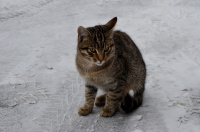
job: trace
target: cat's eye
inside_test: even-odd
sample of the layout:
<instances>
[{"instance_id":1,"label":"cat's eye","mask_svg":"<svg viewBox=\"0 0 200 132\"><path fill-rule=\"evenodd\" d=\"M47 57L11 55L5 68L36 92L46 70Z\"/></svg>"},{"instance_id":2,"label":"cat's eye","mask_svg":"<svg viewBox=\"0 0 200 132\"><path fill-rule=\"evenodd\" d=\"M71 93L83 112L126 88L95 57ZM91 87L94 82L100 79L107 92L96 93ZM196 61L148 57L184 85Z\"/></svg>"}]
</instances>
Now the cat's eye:
<instances>
[{"instance_id":1,"label":"cat's eye","mask_svg":"<svg viewBox=\"0 0 200 132\"><path fill-rule=\"evenodd\" d=\"M107 52L109 49L109 47L108 47L104 49L104 52Z\"/></svg>"},{"instance_id":2,"label":"cat's eye","mask_svg":"<svg viewBox=\"0 0 200 132\"><path fill-rule=\"evenodd\" d=\"M90 51L93 53L97 52L96 51L94 48L90 48Z\"/></svg>"}]
</instances>

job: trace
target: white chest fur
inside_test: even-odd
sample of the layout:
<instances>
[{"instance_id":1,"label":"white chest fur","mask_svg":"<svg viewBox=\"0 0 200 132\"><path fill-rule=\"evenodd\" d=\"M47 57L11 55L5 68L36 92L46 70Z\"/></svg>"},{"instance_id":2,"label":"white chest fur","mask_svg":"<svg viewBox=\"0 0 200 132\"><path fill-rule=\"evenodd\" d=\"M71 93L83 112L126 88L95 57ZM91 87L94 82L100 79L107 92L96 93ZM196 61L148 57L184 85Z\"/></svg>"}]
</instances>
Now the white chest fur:
<instances>
[{"instance_id":1,"label":"white chest fur","mask_svg":"<svg viewBox=\"0 0 200 132\"><path fill-rule=\"evenodd\" d=\"M113 81L113 78L108 76L108 74L104 72L97 72L93 73L86 73L86 74L82 76L86 82L87 83L96 87L99 89L103 89L102 90L107 92L109 88L109 83Z\"/></svg>"}]
</instances>

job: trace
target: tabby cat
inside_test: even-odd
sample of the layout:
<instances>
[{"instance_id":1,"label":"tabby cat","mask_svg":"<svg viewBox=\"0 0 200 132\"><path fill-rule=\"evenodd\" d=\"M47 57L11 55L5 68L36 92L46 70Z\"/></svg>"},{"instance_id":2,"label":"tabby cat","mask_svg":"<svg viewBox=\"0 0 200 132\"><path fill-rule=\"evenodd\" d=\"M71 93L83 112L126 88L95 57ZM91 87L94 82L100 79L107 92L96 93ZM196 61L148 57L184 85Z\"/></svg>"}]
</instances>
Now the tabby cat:
<instances>
[{"instance_id":1,"label":"tabby cat","mask_svg":"<svg viewBox=\"0 0 200 132\"><path fill-rule=\"evenodd\" d=\"M96 106L104 106L99 115L106 117L112 117L116 111L120 110L120 111L128 113L139 107L142 103L145 84L146 72L145 64L143 60L142 56L139 50L135 44L127 34L123 32L113 30L117 22L117 16L104 25L99 25L92 27L85 28L81 26L78 29L78 41L76 61L77 70L84 79L86 83L85 84L85 105L78 110L79 115L87 115L91 113L95 103ZM96 98L97 89L101 89L106 93Z\"/></svg>"}]
</instances>

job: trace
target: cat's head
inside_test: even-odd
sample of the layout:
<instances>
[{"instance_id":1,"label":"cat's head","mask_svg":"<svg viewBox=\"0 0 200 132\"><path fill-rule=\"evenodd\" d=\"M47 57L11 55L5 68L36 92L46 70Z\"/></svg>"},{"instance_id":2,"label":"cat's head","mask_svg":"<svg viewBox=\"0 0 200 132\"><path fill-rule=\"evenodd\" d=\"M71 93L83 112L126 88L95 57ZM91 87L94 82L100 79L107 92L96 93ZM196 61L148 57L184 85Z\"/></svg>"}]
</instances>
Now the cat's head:
<instances>
[{"instance_id":1,"label":"cat's head","mask_svg":"<svg viewBox=\"0 0 200 132\"><path fill-rule=\"evenodd\" d=\"M117 17L114 18L104 25L100 25L92 27L86 28L85 28L81 26L78 29L78 51L83 58L84 59L88 60L91 64L94 64L98 66L102 66L103 64L114 56L115 48L114 49L113 31L115 24L116 26L117 21Z\"/></svg>"}]
</instances>

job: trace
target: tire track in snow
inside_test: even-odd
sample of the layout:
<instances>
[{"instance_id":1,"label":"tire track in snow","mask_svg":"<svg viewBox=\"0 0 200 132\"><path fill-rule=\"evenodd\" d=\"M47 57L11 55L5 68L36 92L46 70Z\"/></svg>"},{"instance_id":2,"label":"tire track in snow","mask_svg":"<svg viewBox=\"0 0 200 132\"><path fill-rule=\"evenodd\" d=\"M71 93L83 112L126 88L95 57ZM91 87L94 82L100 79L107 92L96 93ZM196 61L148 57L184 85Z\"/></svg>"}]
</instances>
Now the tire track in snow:
<instances>
[{"instance_id":1,"label":"tire track in snow","mask_svg":"<svg viewBox=\"0 0 200 132\"><path fill-rule=\"evenodd\" d=\"M81 90L80 89L82 86L82 82L78 76L75 76L78 74L75 72L71 72L66 76L66 80L65 80L60 84L58 85L56 94L52 95L49 99L49 106L46 110L41 116L34 120L34 122L39 126L36 129L37 132L41 132L45 131L52 132L58 132L60 131L62 126L67 124L64 124L64 123L67 118L68 124L68 125L72 123L71 120L73 117L74 113L72 115L71 112L74 112L77 114L77 106L79 105L80 97L79 95Z\"/></svg>"}]
</instances>

